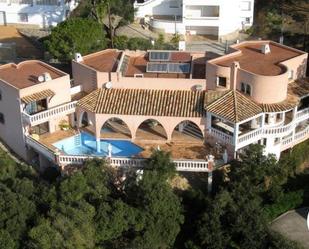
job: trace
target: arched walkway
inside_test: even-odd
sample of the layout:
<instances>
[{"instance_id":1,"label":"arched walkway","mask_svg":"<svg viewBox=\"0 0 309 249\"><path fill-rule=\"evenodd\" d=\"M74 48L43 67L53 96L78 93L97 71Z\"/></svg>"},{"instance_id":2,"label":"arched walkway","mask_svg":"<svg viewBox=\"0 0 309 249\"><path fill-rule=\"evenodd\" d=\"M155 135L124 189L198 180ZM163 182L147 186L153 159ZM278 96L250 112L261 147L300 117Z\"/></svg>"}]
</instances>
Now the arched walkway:
<instances>
[{"instance_id":1,"label":"arched walkway","mask_svg":"<svg viewBox=\"0 0 309 249\"><path fill-rule=\"evenodd\" d=\"M109 119L102 125L100 132L101 139L102 138L116 138L131 139L132 137L131 132L127 124L121 119L114 117Z\"/></svg>"},{"instance_id":2,"label":"arched walkway","mask_svg":"<svg viewBox=\"0 0 309 249\"><path fill-rule=\"evenodd\" d=\"M167 140L168 137L165 129L162 125L161 123L154 119L148 119L144 121L143 121L138 127L136 131L136 139L151 140Z\"/></svg>"},{"instance_id":3,"label":"arched walkway","mask_svg":"<svg viewBox=\"0 0 309 249\"><path fill-rule=\"evenodd\" d=\"M201 142L204 140L204 136L202 131L198 126L198 125L193 122L189 120L185 120L177 124L172 133L172 137L171 135L172 140L176 141L193 142Z\"/></svg>"},{"instance_id":4,"label":"arched walkway","mask_svg":"<svg viewBox=\"0 0 309 249\"><path fill-rule=\"evenodd\" d=\"M91 123L89 120L88 115L88 114L85 110L80 116L79 125L79 127L86 127L92 124Z\"/></svg>"}]
</instances>

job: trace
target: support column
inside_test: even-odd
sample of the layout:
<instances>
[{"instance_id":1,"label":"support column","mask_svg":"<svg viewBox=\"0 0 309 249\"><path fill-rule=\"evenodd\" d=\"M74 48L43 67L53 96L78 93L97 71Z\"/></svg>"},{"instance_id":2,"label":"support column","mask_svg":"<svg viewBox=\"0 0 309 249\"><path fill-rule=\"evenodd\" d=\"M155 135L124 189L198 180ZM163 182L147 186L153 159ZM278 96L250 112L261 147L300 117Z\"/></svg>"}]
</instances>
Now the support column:
<instances>
[{"instance_id":1,"label":"support column","mask_svg":"<svg viewBox=\"0 0 309 249\"><path fill-rule=\"evenodd\" d=\"M234 127L233 142L235 147L235 151L237 147L237 143L239 131L239 125L237 122L235 125L234 123Z\"/></svg>"},{"instance_id":2,"label":"support column","mask_svg":"<svg viewBox=\"0 0 309 249\"><path fill-rule=\"evenodd\" d=\"M213 172L211 171L209 172L208 173L208 193L211 193L212 192L213 180Z\"/></svg>"},{"instance_id":3,"label":"support column","mask_svg":"<svg viewBox=\"0 0 309 249\"><path fill-rule=\"evenodd\" d=\"M100 138L96 138L96 151L99 152L101 151L100 142Z\"/></svg>"}]
</instances>

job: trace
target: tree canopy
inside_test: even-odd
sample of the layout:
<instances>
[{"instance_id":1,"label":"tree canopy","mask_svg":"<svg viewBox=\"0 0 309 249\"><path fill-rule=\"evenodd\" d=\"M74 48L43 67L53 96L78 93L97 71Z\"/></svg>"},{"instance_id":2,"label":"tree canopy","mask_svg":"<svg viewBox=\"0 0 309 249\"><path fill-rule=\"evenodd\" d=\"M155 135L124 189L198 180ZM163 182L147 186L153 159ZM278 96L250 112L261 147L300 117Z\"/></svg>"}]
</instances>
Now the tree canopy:
<instances>
[{"instance_id":1,"label":"tree canopy","mask_svg":"<svg viewBox=\"0 0 309 249\"><path fill-rule=\"evenodd\" d=\"M213 249L247 248L258 249L299 249L297 245L269 229L268 222L287 210L301 205L304 199L304 187L309 194L308 175L304 175L301 180L295 179L297 183L290 184L290 178L296 172L295 157L301 162L309 158L303 153L308 150L309 142L295 147L292 153L287 154L278 162L271 156L264 156L262 146L252 145L241 156L241 161L232 162L230 171L217 189L212 195L208 195L202 186L198 187L194 186L183 192L175 192L169 182L176 175L175 166L167 152L155 150L141 171L128 170L124 178L120 171L111 168L106 160L91 160L86 162L83 168L70 175L64 176L55 181L43 181L31 167L17 164L0 150L0 247L16 249L22 248L39 249L106 249L130 248L141 249L200 249L204 248Z\"/></svg>"},{"instance_id":2,"label":"tree canopy","mask_svg":"<svg viewBox=\"0 0 309 249\"><path fill-rule=\"evenodd\" d=\"M67 62L74 57L74 53L78 52L82 54L86 54L106 48L107 42L104 31L101 25L95 21L91 19L75 18L70 18L52 29L50 36L48 36L44 42L45 47L52 57L56 58L63 62Z\"/></svg>"}]
</instances>

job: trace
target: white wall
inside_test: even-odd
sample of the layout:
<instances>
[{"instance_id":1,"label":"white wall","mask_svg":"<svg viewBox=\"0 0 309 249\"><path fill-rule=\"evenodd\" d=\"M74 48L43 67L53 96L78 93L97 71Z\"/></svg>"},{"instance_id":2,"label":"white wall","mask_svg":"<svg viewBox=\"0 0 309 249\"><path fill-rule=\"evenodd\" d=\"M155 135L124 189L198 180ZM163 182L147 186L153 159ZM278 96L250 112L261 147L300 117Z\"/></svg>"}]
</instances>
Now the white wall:
<instances>
[{"instance_id":1,"label":"white wall","mask_svg":"<svg viewBox=\"0 0 309 249\"><path fill-rule=\"evenodd\" d=\"M149 0L143 4L139 4L135 3L135 7L137 11L135 15L138 18L142 18L146 16L147 15L151 16L154 15L182 15L182 10L181 6L182 0L177 0L179 3L179 8L170 8L170 0Z\"/></svg>"},{"instance_id":2,"label":"white wall","mask_svg":"<svg viewBox=\"0 0 309 249\"><path fill-rule=\"evenodd\" d=\"M67 12L75 8L77 5L73 2L66 4L62 1L59 5L37 5L34 3L33 5L27 4L10 4L8 0L6 3L0 2L0 10L5 12L5 18L7 24L26 24L37 25L41 27L56 26L60 22L64 21L66 17ZM18 13L28 13L28 22L20 22Z\"/></svg>"},{"instance_id":3,"label":"white wall","mask_svg":"<svg viewBox=\"0 0 309 249\"><path fill-rule=\"evenodd\" d=\"M180 11L182 11L183 21L183 28L179 23L177 28L179 33L185 33L186 27L196 27L216 27L219 29L212 29L210 28L204 32L201 28L197 28L198 33L209 33L209 31L214 30L214 35L224 36L232 33L245 27L251 27L253 20L254 0L184 0L180 0L184 4L182 9L169 8L169 0L149 0L143 4L136 4L135 6L137 9L136 17L143 17L146 15L181 15ZM219 6L219 17L201 17L201 11L191 9L195 6ZM166 33L175 33L175 27L171 28L171 23L167 23L164 29ZM164 23L153 22L153 25L160 26L164 26ZM250 23L244 24L246 17L250 17ZM248 10L244 7L248 5ZM191 15L196 12L195 16Z\"/></svg>"}]
</instances>

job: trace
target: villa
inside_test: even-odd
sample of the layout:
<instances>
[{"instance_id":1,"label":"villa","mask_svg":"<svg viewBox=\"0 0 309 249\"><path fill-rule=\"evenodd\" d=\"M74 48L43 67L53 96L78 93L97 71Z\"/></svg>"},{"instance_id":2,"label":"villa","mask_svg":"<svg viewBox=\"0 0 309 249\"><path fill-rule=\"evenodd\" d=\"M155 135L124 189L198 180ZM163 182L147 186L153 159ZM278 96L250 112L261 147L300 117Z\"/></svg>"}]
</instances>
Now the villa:
<instances>
[{"instance_id":1,"label":"villa","mask_svg":"<svg viewBox=\"0 0 309 249\"><path fill-rule=\"evenodd\" d=\"M157 31L173 34L177 33L185 35L206 35L215 39L222 40L232 40L238 38L238 33L240 30L244 30L252 26L253 22L254 4L254 0L215 0L143 0L145 1L140 0L133 3L136 10L135 17L141 20L145 25L149 25L150 28Z\"/></svg>"},{"instance_id":2,"label":"villa","mask_svg":"<svg viewBox=\"0 0 309 249\"><path fill-rule=\"evenodd\" d=\"M249 144L258 143L264 145L266 154L273 154L279 159L281 152L309 138L309 81L306 77L307 53L270 41L247 41L242 43L232 45L228 54L221 56L206 52L164 51L122 51L110 49L84 56L77 53L72 63L73 82L68 75L40 61L28 61L0 66L0 137L18 156L31 163L38 164L43 168L52 165L58 165L64 168L69 165L77 165L89 158L106 157L116 166L140 166L143 160L149 156L152 149L170 150L178 170L191 171L212 171L208 164L213 159L227 161L237 157Z\"/></svg>"}]
</instances>

